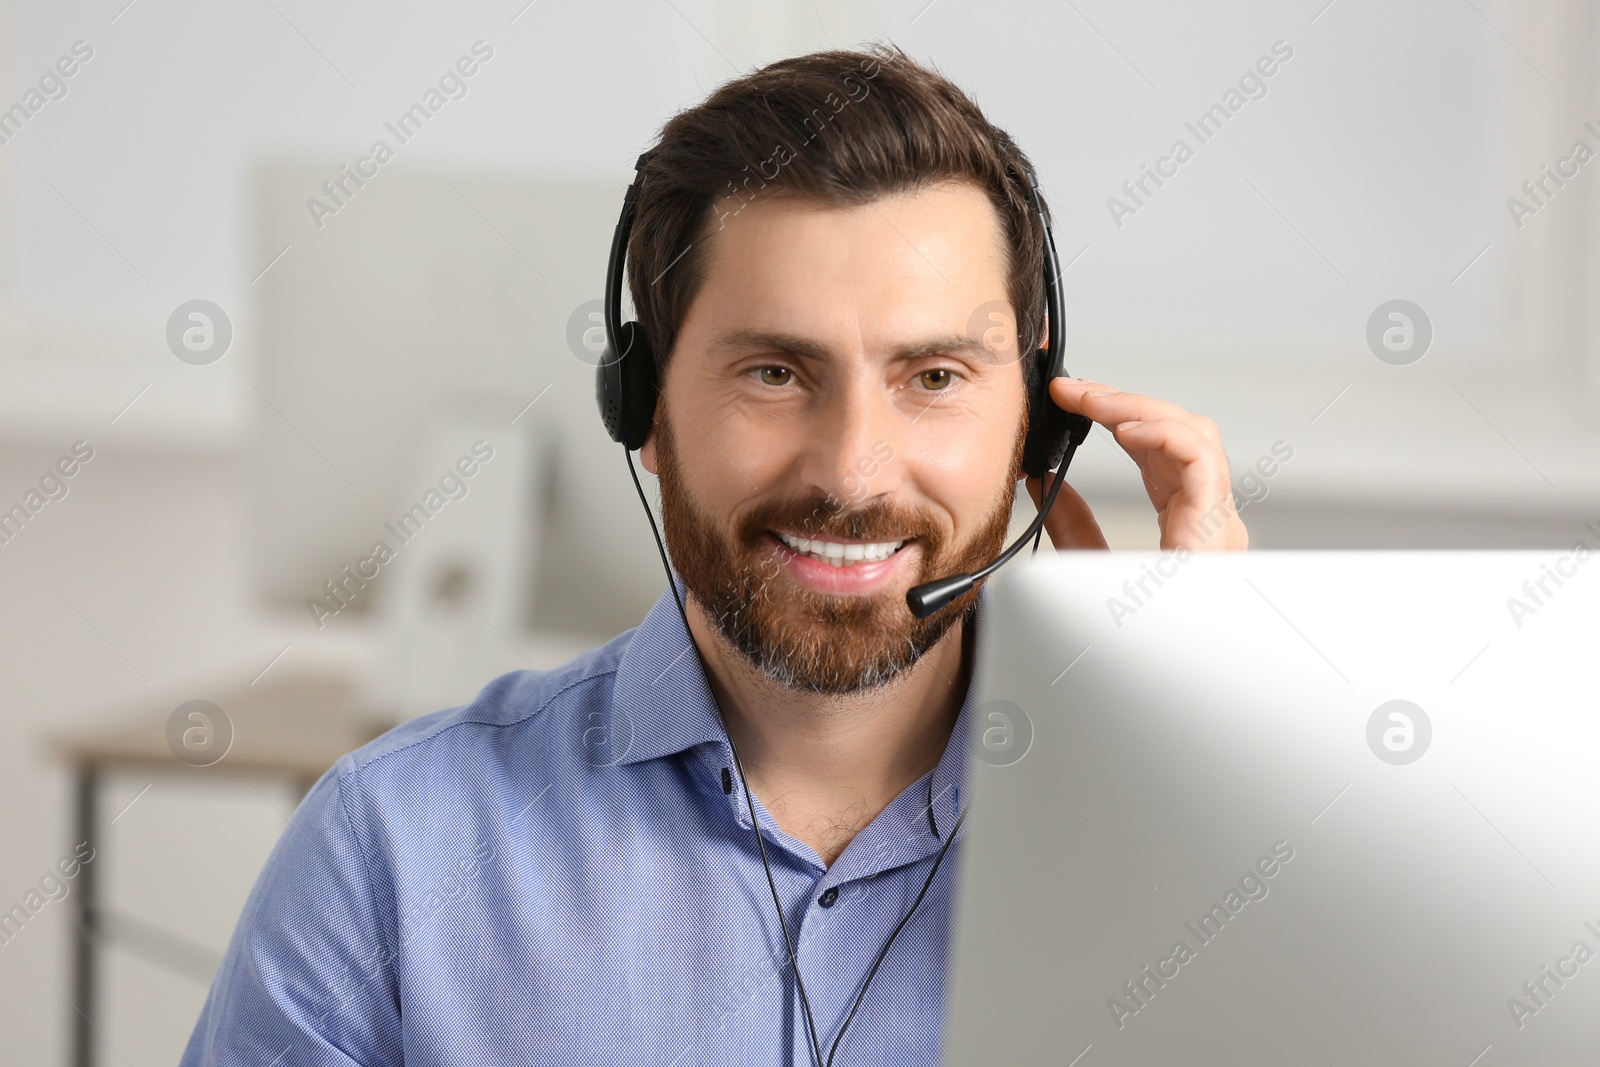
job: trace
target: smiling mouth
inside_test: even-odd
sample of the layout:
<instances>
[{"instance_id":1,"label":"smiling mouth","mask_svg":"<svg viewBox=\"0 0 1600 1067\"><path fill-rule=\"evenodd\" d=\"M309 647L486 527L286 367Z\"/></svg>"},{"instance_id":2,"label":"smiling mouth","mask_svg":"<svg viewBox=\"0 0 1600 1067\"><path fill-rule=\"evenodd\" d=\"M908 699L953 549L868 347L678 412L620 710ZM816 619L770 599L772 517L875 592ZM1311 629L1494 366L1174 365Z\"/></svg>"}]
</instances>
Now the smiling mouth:
<instances>
[{"instance_id":1,"label":"smiling mouth","mask_svg":"<svg viewBox=\"0 0 1600 1067\"><path fill-rule=\"evenodd\" d=\"M802 538L779 531L770 531L772 535L795 553L842 569L862 563L872 563L887 560L902 548L910 539L875 542L851 541L836 541Z\"/></svg>"}]
</instances>

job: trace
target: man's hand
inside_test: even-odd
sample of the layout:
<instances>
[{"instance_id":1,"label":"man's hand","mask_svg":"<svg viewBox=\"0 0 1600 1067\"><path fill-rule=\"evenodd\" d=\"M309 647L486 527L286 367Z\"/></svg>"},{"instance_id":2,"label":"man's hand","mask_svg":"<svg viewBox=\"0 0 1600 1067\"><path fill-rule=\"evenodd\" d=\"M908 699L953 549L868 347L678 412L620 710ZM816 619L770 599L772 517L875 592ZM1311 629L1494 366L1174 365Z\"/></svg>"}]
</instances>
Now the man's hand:
<instances>
[{"instance_id":1,"label":"man's hand","mask_svg":"<svg viewBox=\"0 0 1600 1067\"><path fill-rule=\"evenodd\" d=\"M1050 383L1051 398L1065 411L1079 413L1104 426L1138 465L1149 498L1156 508L1163 550L1242 550L1248 546L1248 533L1234 505L1229 468L1216 423L1170 403L1082 379L1057 378ZM1056 548L1107 548L1107 543L1089 507L1070 484L1063 485L1044 524ZM1042 506L1042 478L1027 478L1027 488L1037 507Z\"/></svg>"}]
</instances>

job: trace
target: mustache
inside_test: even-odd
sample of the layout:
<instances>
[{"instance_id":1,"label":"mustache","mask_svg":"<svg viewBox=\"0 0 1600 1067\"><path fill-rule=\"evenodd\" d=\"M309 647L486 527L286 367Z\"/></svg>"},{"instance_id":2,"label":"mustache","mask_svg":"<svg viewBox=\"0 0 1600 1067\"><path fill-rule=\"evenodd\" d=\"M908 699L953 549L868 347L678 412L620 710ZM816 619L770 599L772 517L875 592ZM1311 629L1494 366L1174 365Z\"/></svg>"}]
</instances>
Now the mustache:
<instances>
[{"instance_id":1,"label":"mustache","mask_svg":"<svg viewBox=\"0 0 1600 1067\"><path fill-rule=\"evenodd\" d=\"M767 501L753 507L738 524L738 535L743 545L754 545L770 530L780 530L806 538L881 541L922 538L935 550L943 540L942 530L926 511L877 500L863 507L845 511L839 499L827 493L817 492L796 498Z\"/></svg>"}]
</instances>

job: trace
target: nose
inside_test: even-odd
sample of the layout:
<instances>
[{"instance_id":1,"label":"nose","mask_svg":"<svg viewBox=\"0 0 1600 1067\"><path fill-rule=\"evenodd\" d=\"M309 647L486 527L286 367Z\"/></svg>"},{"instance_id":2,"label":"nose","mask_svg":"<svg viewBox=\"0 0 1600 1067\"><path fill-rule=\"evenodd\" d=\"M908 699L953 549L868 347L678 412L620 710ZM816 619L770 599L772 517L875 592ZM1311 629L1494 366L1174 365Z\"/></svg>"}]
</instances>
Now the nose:
<instances>
[{"instance_id":1,"label":"nose","mask_svg":"<svg viewBox=\"0 0 1600 1067\"><path fill-rule=\"evenodd\" d=\"M894 407L880 373L867 368L839 382L820 403L812 424L812 439L807 444L803 476L807 484L823 491L844 511L855 509L876 497L892 494L902 485L904 465L899 457L903 414Z\"/></svg>"}]
</instances>

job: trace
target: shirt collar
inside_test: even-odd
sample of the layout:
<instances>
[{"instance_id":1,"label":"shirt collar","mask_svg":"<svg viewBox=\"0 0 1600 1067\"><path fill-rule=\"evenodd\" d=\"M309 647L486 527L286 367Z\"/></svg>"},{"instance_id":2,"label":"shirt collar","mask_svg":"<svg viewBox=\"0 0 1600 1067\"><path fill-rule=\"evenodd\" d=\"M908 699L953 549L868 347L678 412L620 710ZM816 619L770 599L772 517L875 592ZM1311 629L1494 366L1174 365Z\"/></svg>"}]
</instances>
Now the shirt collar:
<instances>
[{"instance_id":1,"label":"shirt collar","mask_svg":"<svg viewBox=\"0 0 1600 1067\"><path fill-rule=\"evenodd\" d=\"M671 588L663 592L633 635L618 666L614 684L609 735L614 738L624 729L628 738L622 757L613 761L624 766L665 757L705 743L728 744L699 658L690 639ZM675 578L679 596L685 595L682 584Z\"/></svg>"},{"instance_id":2,"label":"shirt collar","mask_svg":"<svg viewBox=\"0 0 1600 1067\"><path fill-rule=\"evenodd\" d=\"M664 591L631 638L616 672L611 711L612 719L606 732L616 757L607 762L625 765L666 757L709 742L727 750L726 736L702 667L670 589ZM975 713L976 683L969 686L949 745L928 780L928 792L921 802L924 827L938 836L953 825L961 806L968 736ZM990 599L986 582L980 585L972 627L973 655L983 630ZM681 582L674 578L680 596L685 595Z\"/></svg>"}]
</instances>

